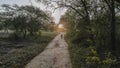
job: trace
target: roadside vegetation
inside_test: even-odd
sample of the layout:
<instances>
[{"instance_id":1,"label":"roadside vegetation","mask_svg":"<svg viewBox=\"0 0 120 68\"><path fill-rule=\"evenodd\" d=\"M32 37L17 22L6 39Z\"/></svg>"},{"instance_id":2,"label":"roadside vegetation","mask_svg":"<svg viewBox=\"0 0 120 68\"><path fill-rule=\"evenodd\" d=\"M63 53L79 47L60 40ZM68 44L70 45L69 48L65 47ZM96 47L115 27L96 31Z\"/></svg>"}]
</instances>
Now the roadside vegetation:
<instances>
[{"instance_id":1,"label":"roadside vegetation","mask_svg":"<svg viewBox=\"0 0 120 68\"><path fill-rule=\"evenodd\" d=\"M24 66L28 63L36 56L42 52L48 44L56 35L56 34L52 29L53 27L51 26L55 23L52 22L50 14L36 7L30 6L28 5L24 6L12 5L4 4L2 5L1 6L0 17L0 68L24 68Z\"/></svg>"},{"instance_id":2,"label":"roadside vegetation","mask_svg":"<svg viewBox=\"0 0 120 68\"><path fill-rule=\"evenodd\" d=\"M53 6L53 2L56 3L57 7L52 7L55 8L67 8L67 10L65 14L61 17L62 22L64 22L63 26L64 25L66 29L66 34L65 39L67 40L69 47L70 54L73 68L120 68L120 39L120 1L118 0L67 0L55 0L57 1L51 0L37 0L35 1L40 2L48 6ZM10 6L12 5L3 4L1 7L2 11L0 13L0 30L5 32L0 34L1 38L0 45L1 43L0 50L2 51L0 57L0 65L2 68L6 68L6 66L10 68L22 68L26 63L30 61L29 59L33 58L36 55L43 50L48 42L56 35L54 34L48 32L53 30L53 28L54 22L52 21L51 14L41 10L38 8L31 6L20 6L16 5ZM26 46L20 45L16 45L20 43L27 43ZM25 62L22 61L24 60Z\"/></svg>"},{"instance_id":3,"label":"roadside vegetation","mask_svg":"<svg viewBox=\"0 0 120 68\"><path fill-rule=\"evenodd\" d=\"M73 1L69 0L64 2L58 3L63 7L65 7L69 8L66 13L66 14L62 16L62 19L66 22L68 31L67 30L66 39L68 41L69 49L73 66L73 68L120 68L120 45L120 35L119 31L120 27L120 9L119 11L120 6L120 2L117 0L77 0Z\"/></svg>"},{"instance_id":4,"label":"roadside vegetation","mask_svg":"<svg viewBox=\"0 0 120 68\"><path fill-rule=\"evenodd\" d=\"M0 57L0 68L8 68L6 67L13 68L24 68L25 65L31 61L29 60L31 60L36 56L42 52L48 44L56 35L55 33L51 32L47 33L43 33L46 35L42 35L39 39L35 39L28 41L16 42L15 40L14 42L12 41L11 43L4 45L1 45L1 47L3 46L4 48L5 49L9 48L9 51L3 54L1 53L3 53L1 50ZM4 52L7 51L7 50L4 50ZM5 42L8 43L8 41Z\"/></svg>"}]
</instances>

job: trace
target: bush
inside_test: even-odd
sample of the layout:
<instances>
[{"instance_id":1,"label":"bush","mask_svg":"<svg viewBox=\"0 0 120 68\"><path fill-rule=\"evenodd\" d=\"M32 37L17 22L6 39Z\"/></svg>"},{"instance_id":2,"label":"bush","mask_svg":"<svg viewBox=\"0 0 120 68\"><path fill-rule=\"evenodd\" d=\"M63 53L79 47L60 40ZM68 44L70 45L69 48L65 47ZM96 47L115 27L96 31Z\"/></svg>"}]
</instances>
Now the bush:
<instances>
[{"instance_id":1,"label":"bush","mask_svg":"<svg viewBox=\"0 0 120 68\"><path fill-rule=\"evenodd\" d=\"M112 56L110 52L107 52L101 57L96 50L95 47L91 46L93 47L90 46L86 48L85 47L81 47L80 44L78 45L70 43L67 44L69 44L69 48L72 64L73 68L114 68L115 67L116 59ZM119 68L118 66L117 68ZM103 57L105 58L102 58Z\"/></svg>"},{"instance_id":2,"label":"bush","mask_svg":"<svg viewBox=\"0 0 120 68\"><path fill-rule=\"evenodd\" d=\"M0 56L0 68L9 68L7 67L12 68L24 68L25 65L29 62L30 62L31 58L32 59L37 55L43 51L48 44L55 36L56 35L52 36L48 36L44 35L43 37L43 34L40 38L36 39L33 39L29 41L33 44L29 45L27 43L24 47L15 49L16 50L12 52L5 55Z\"/></svg>"},{"instance_id":3,"label":"bush","mask_svg":"<svg viewBox=\"0 0 120 68\"><path fill-rule=\"evenodd\" d=\"M2 63L0 66L0 68L7 68L5 67L14 68L23 68L24 66L25 65L34 57L39 54L39 53L43 51L47 44L43 44L37 45L33 44L35 45L25 47L21 49L17 49L17 50L9 54L5 54L7 55L1 57L0 60Z\"/></svg>"}]
</instances>

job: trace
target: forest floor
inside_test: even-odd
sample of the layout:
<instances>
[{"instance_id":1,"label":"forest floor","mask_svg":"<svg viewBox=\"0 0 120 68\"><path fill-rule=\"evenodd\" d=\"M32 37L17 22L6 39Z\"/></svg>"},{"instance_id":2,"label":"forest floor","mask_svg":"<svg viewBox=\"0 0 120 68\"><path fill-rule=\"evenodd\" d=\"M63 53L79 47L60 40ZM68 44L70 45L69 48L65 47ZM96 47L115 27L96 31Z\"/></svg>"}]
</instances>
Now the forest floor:
<instances>
[{"instance_id":1,"label":"forest floor","mask_svg":"<svg viewBox=\"0 0 120 68\"><path fill-rule=\"evenodd\" d=\"M25 67L26 68L72 68L71 62L68 49L68 46L64 39L65 38L61 38L61 34L57 35L52 41L53 42L50 42L44 51L30 61Z\"/></svg>"}]
</instances>

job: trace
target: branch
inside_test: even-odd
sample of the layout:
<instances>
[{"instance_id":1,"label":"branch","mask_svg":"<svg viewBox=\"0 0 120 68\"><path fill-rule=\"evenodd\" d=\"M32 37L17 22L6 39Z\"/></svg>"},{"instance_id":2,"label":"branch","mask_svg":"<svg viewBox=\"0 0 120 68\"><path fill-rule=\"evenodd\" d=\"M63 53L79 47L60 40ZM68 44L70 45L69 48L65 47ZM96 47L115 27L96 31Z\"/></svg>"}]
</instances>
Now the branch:
<instances>
[{"instance_id":1,"label":"branch","mask_svg":"<svg viewBox=\"0 0 120 68\"><path fill-rule=\"evenodd\" d=\"M111 11L112 8L110 4L107 0L104 0L108 6Z\"/></svg>"},{"instance_id":2,"label":"branch","mask_svg":"<svg viewBox=\"0 0 120 68\"><path fill-rule=\"evenodd\" d=\"M72 9L81 16L83 17L85 16L81 14L77 9L70 5L65 5L61 4L62 6L71 8Z\"/></svg>"},{"instance_id":3,"label":"branch","mask_svg":"<svg viewBox=\"0 0 120 68\"><path fill-rule=\"evenodd\" d=\"M116 2L120 3L120 0L116 0Z\"/></svg>"}]
</instances>

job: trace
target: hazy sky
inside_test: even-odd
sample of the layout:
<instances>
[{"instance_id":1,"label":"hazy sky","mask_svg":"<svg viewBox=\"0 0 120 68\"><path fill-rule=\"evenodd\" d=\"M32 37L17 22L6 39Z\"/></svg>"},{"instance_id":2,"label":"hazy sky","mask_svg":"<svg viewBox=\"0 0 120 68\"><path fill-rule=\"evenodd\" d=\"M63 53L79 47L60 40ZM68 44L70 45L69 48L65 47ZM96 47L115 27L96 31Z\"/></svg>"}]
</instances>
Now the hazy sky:
<instances>
[{"instance_id":1,"label":"hazy sky","mask_svg":"<svg viewBox=\"0 0 120 68\"><path fill-rule=\"evenodd\" d=\"M35 0L31 0L33 5L37 7L39 7L43 10L48 10L52 12L52 15L54 18L55 23L58 23L61 16L62 15L65 13L66 9L56 9L54 12L52 8L46 8L46 6L42 4L38 3L35 2ZM3 4L7 4L14 5L12 4L25 5L31 5L30 1L28 0L0 0L0 5ZM54 3L53 2L54 5L52 6L58 6Z\"/></svg>"}]
</instances>

